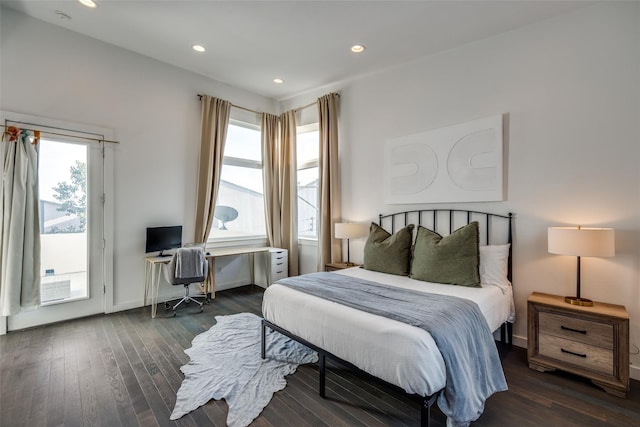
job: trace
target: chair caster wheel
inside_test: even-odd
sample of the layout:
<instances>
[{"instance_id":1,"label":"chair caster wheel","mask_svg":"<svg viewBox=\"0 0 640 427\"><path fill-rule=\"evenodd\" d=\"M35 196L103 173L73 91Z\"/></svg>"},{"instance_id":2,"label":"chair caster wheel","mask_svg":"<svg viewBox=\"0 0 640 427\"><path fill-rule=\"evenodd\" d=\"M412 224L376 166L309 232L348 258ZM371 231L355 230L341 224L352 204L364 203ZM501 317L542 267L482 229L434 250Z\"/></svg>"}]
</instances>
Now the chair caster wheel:
<instances>
[{"instance_id":1,"label":"chair caster wheel","mask_svg":"<svg viewBox=\"0 0 640 427\"><path fill-rule=\"evenodd\" d=\"M175 310L172 315L172 317L176 317L177 314Z\"/></svg>"},{"instance_id":2,"label":"chair caster wheel","mask_svg":"<svg viewBox=\"0 0 640 427\"><path fill-rule=\"evenodd\" d=\"M171 306L168 302L165 302L164 305L165 309L168 310L172 307Z\"/></svg>"}]
</instances>

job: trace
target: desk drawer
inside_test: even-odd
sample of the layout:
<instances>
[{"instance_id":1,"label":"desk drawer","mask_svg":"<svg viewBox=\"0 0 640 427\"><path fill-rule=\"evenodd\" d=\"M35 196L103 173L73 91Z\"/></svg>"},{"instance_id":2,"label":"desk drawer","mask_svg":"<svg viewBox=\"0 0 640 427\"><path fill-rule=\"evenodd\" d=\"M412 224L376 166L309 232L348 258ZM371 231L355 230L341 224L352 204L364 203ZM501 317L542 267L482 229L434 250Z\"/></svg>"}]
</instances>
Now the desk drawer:
<instances>
[{"instance_id":1,"label":"desk drawer","mask_svg":"<svg viewBox=\"0 0 640 427\"><path fill-rule=\"evenodd\" d=\"M556 314L545 312L540 312L539 315L540 334L547 334L607 349L613 349L613 325L609 324Z\"/></svg>"},{"instance_id":2,"label":"desk drawer","mask_svg":"<svg viewBox=\"0 0 640 427\"><path fill-rule=\"evenodd\" d=\"M599 347L551 335L539 334L539 354L550 358L609 375L613 375L613 351Z\"/></svg>"},{"instance_id":3,"label":"desk drawer","mask_svg":"<svg viewBox=\"0 0 640 427\"><path fill-rule=\"evenodd\" d=\"M284 269L276 271L273 271L272 274L271 279L272 283L276 282L278 280L288 277L288 273L286 268L284 268Z\"/></svg>"},{"instance_id":4,"label":"desk drawer","mask_svg":"<svg viewBox=\"0 0 640 427\"><path fill-rule=\"evenodd\" d=\"M288 277L288 251L283 250L281 251L272 251L270 255L271 257L271 283L275 282L280 279Z\"/></svg>"},{"instance_id":5,"label":"desk drawer","mask_svg":"<svg viewBox=\"0 0 640 427\"><path fill-rule=\"evenodd\" d=\"M270 248L267 252L263 253L260 257L256 259L255 266L255 273L256 284L265 288L276 281L283 278L288 277L288 252L286 249L278 248Z\"/></svg>"},{"instance_id":6,"label":"desk drawer","mask_svg":"<svg viewBox=\"0 0 640 427\"><path fill-rule=\"evenodd\" d=\"M288 259L286 255L277 257L272 256L271 259L271 264L272 270L275 269L280 268L280 266L287 266L288 264Z\"/></svg>"}]
</instances>

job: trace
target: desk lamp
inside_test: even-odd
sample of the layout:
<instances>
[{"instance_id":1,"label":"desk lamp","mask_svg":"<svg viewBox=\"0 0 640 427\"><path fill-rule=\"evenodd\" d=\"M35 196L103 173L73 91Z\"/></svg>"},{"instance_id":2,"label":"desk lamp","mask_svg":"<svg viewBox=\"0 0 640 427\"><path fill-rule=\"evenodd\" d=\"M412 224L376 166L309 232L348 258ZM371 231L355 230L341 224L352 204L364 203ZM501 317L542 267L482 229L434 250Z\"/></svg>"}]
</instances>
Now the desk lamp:
<instances>
[{"instance_id":1,"label":"desk lamp","mask_svg":"<svg viewBox=\"0 0 640 427\"><path fill-rule=\"evenodd\" d=\"M356 265L350 262L349 255L349 239L356 238L364 237L367 233L367 229L364 224L352 223L335 223L335 238L340 239L347 239L347 261L344 265L351 266Z\"/></svg>"},{"instance_id":2,"label":"desk lamp","mask_svg":"<svg viewBox=\"0 0 640 427\"><path fill-rule=\"evenodd\" d=\"M610 257L615 256L614 229L608 228L583 228L579 226L577 227L548 227L548 253L577 256L577 287L576 296L569 296L565 297L565 302L573 305L586 306L593 306L593 302L589 299L581 298L581 257Z\"/></svg>"}]
</instances>

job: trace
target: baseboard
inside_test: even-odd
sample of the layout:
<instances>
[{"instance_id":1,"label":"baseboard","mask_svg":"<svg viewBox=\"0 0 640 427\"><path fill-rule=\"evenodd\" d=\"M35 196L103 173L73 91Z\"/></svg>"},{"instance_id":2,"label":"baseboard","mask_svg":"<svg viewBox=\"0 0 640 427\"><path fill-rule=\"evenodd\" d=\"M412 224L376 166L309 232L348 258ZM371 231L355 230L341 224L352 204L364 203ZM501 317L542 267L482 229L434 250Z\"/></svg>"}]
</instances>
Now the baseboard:
<instances>
[{"instance_id":1,"label":"baseboard","mask_svg":"<svg viewBox=\"0 0 640 427\"><path fill-rule=\"evenodd\" d=\"M632 365L630 367L630 378L640 381L640 366L636 366Z\"/></svg>"},{"instance_id":2,"label":"baseboard","mask_svg":"<svg viewBox=\"0 0 640 427\"><path fill-rule=\"evenodd\" d=\"M527 349L527 338L525 337L514 335L513 336L513 345L519 347Z\"/></svg>"},{"instance_id":3,"label":"baseboard","mask_svg":"<svg viewBox=\"0 0 640 427\"><path fill-rule=\"evenodd\" d=\"M113 312L117 312L122 311L138 308L142 306L141 302L138 300L134 301L132 301L116 304L113 305Z\"/></svg>"},{"instance_id":4,"label":"baseboard","mask_svg":"<svg viewBox=\"0 0 640 427\"><path fill-rule=\"evenodd\" d=\"M249 284L244 280L238 280L240 281L228 282L221 284L216 284L216 291L221 291L230 289L242 286L245 286Z\"/></svg>"},{"instance_id":5,"label":"baseboard","mask_svg":"<svg viewBox=\"0 0 640 427\"><path fill-rule=\"evenodd\" d=\"M113 312L118 312L142 307L143 305L140 300L135 300L133 301L124 302L117 304L113 304ZM165 300L171 300L181 298L184 294L184 289L180 287L180 291L161 295L158 296L158 305L162 304Z\"/></svg>"},{"instance_id":6,"label":"baseboard","mask_svg":"<svg viewBox=\"0 0 640 427\"><path fill-rule=\"evenodd\" d=\"M116 304L113 305L113 312L123 311L137 308L142 307L141 300L135 300L133 301L129 301ZM246 280L239 280L241 281L229 282L225 283L216 285L216 291L221 291L229 289L247 285ZM160 304L167 300L170 300L180 298L184 296L184 292L183 288L180 288L180 291L175 293L169 293L158 296L158 304ZM192 288L192 293L194 290Z\"/></svg>"}]
</instances>

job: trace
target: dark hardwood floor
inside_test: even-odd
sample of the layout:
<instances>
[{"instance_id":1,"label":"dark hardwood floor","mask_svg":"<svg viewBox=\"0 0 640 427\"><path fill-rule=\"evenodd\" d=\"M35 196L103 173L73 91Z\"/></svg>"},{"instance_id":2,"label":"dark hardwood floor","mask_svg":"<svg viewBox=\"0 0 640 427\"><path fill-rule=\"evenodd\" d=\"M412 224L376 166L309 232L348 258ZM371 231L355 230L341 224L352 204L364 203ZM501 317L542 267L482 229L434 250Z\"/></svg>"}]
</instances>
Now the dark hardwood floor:
<instances>
[{"instance_id":1,"label":"dark hardwood floor","mask_svg":"<svg viewBox=\"0 0 640 427\"><path fill-rule=\"evenodd\" d=\"M112 314L91 317L8 334L0 337L0 426L225 426L227 407L223 401L213 401L175 422L168 420L183 377L179 368L189 360L183 351L195 336L215 324L214 316L243 312L260 313L262 294L260 288L248 286L218 293L216 299L199 315L193 307L180 311L179 317L150 319L150 307ZM634 380L627 400L610 396L586 380L564 373L540 373L527 368L525 350L515 347L502 355L509 391L494 395L487 401L484 414L473 426L640 426L640 383ZM419 401L377 381L330 363L327 378L327 398L322 400L317 393L318 371L316 364L301 366L295 374L287 377L288 386L277 394L252 425L257 427L342 426L419 426ZM432 418L434 427L445 426L444 417L434 404ZM165 313L159 306L159 317Z\"/></svg>"}]
</instances>

